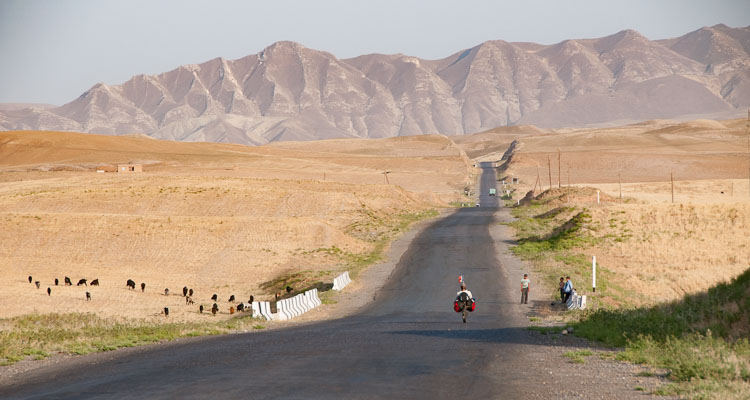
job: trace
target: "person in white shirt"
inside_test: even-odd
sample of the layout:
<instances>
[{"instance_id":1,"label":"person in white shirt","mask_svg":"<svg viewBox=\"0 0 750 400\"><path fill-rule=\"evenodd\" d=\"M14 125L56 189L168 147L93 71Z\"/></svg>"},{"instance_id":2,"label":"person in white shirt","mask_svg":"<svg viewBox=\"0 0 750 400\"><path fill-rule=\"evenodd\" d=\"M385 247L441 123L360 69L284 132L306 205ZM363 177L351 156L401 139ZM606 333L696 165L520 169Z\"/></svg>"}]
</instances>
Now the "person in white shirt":
<instances>
[{"instance_id":1,"label":"person in white shirt","mask_svg":"<svg viewBox=\"0 0 750 400\"><path fill-rule=\"evenodd\" d=\"M522 279L521 282L521 304L527 304L528 300L528 297L530 281L528 278L528 274L524 274Z\"/></svg>"},{"instance_id":2,"label":"person in white shirt","mask_svg":"<svg viewBox=\"0 0 750 400\"><path fill-rule=\"evenodd\" d=\"M473 298L471 291L467 290L465 283L462 283L461 286L461 291L457 292L457 297L460 296L461 293L467 293L470 300L471 299Z\"/></svg>"}]
</instances>

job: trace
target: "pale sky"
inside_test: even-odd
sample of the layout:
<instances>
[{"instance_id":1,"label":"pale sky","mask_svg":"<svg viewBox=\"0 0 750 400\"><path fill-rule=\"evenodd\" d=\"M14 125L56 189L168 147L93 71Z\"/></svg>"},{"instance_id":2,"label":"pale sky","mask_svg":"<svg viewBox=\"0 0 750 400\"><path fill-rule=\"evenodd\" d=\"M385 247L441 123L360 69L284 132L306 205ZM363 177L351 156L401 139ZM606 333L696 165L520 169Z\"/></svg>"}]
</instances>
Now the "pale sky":
<instances>
[{"instance_id":1,"label":"pale sky","mask_svg":"<svg viewBox=\"0 0 750 400\"><path fill-rule=\"evenodd\" d=\"M551 44L567 39L600 37L633 28L652 40L679 36L702 27L722 23L734 27L750 25L750 0L625 0L619 1L589 0L452 0L367 0L274 0L262 1L178 0L174 1L142 0L111 1L105 0L0 0L0 102L21 102L63 104L74 99L96 83L119 84L140 73L153 74L164 72L183 64L200 63L219 56L234 59L256 53L276 41L289 40L345 58L371 53L402 53L429 59L441 58L488 40L524 41Z\"/></svg>"}]
</instances>

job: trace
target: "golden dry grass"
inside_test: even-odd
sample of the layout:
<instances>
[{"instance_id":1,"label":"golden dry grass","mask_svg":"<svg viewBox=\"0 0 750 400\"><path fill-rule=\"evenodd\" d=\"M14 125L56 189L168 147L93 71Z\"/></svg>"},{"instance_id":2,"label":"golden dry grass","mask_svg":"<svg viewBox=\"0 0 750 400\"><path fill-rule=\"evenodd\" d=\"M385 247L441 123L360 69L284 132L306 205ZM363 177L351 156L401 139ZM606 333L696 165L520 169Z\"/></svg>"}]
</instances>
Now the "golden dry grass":
<instances>
[{"instance_id":1,"label":"golden dry grass","mask_svg":"<svg viewBox=\"0 0 750 400\"><path fill-rule=\"evenodd\" d=\"M612 272L616 283L629 293L633 304L648 304L681 298L684 294L699 292L738 275L750 267L750 197L748 185L748 141L743 120L719 121L699 120L681 123L665 120L656 120L621 127L554 131L519 138L518 149L504 172L507 176L520 178L515 197L521 197L536 185L538 173L544 190L549 187L548 159L551 166L552 186L557 187L559 179L564 191L570 175L570 184L575 187L595 187L601 190L603 203L597 206L595 196L571 199L571 205L590 208L593 225L602 228L594 235L608 238L586 252L588 256L596 254L600 264ZM622 180L623 204L619 203L618 173ZM671 203L672 192L669 174L673 172L675 205ZM561 168L558 170L557 149L561 154ZM591 285L585 281L583 289Z\"/></svg>"},{"instance_id":2,"label":"golden dry grass","mask_svg":"<svg viewBox=\"0 0 750 400\"><path fill-rule=\"evenodd\" d=\"M631 299L633 304L651 304L680 298L687 294L697 293L721 282L726 282L750 268L750 202L730 204L614 204L604 207L591 207L592 223L599 227L594 236L610 238L586 252L597 257L598 263L613 272L620 284L634 293Z\"/></svg>"},{"instance_id":3,"label":"golden dry grass","mask_svg":"<svg viewBox=\"0 0 750 400\"><path fill-rule=\"evenodd\" d=\"M391 238L403 215L423 212L453 200L470 178L469 161L450 139L438 136L367 141L362 140L291 143L254 148L234 145L167 142L135 137L118 137L56 132L1 132L0 137L0 280L6 284L0 295L0 318L39 312L93 312L102 317L143 318L154 321L166 320L159 313L163 307L170 307L170 321L198 321L212 317L198 314L198 303L209 307L211 294L218 293L221 314L227 318L230 294L245 302L251 293L260 298L270 295L259 288L262 283L284 274L302 271L325 280L344 269L353 257L373 251L381 241ZM93 172L123 162L145 162L145 173L129 175ZM184 285L194 289L196 304L187 307L181 293ZM126 279L147 283L146 292L126 290ZM77 279L100 279L101 287L75 287ZM64 275L73 278L74 287L62 287ZM28 283L28 275L41 282L41 290ZM93 301L84 301L84 291L92 292ZM384 184L384 171L389 170L390 185ZM164 296L164 288L170 288L171 296ZM52 296L47 296L46 287L52 287Z\"/></svg>"}]
</instances>

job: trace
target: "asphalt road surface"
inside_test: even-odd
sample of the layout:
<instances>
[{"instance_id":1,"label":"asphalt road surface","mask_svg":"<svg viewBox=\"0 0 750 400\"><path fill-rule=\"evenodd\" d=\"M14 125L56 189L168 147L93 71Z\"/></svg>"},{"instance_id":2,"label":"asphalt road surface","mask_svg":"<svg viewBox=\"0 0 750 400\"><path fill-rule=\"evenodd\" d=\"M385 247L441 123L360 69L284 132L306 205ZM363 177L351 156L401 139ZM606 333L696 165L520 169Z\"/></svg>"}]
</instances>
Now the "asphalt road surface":
<instances>
[{"instance_id":1,"label":"asphalt road surface","mask_svg":"<svg viewBox=\"0 0 750 400\"><path fill-rule=\"evenodd\" d=\"M412 242L374 302L355 315L341 319L264 332L229 335L155 347L151 350L116 356L93 364L57 365L38 369L18 376L17 382L0 390L0 398L342 398L519 398L529 383L524 375L525 361L521 344L529 343L523 313L518 303L515 272L510 274L498 251L490 230L504 210L498 208L498 198L488 196L488 190L496 185L495 171L487 164L482 164L483 172L480 182L480 207L464 208L429 225ZM462 274L477 300L477 308L465 325L451 307L458 288L458 275Z\"/></svg>"}]
</instances>

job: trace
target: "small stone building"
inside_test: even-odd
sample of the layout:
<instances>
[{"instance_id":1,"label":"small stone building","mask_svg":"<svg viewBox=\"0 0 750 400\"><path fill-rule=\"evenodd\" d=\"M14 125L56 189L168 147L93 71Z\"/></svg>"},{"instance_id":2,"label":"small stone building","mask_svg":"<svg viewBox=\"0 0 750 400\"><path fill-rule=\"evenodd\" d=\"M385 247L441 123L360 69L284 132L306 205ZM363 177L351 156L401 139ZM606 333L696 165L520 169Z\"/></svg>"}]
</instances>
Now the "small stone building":
<instances>
[{"instance_id":1,"label":"small stone building","mask_svg":"<svg viewBox=\"0 0 750 400\"><path fill-rule=\"evenodd\" d=\"M143 172L143 168L142 164L118 164L117 172L120 173L139 173Z\"/></svg>"}]
</instances>

